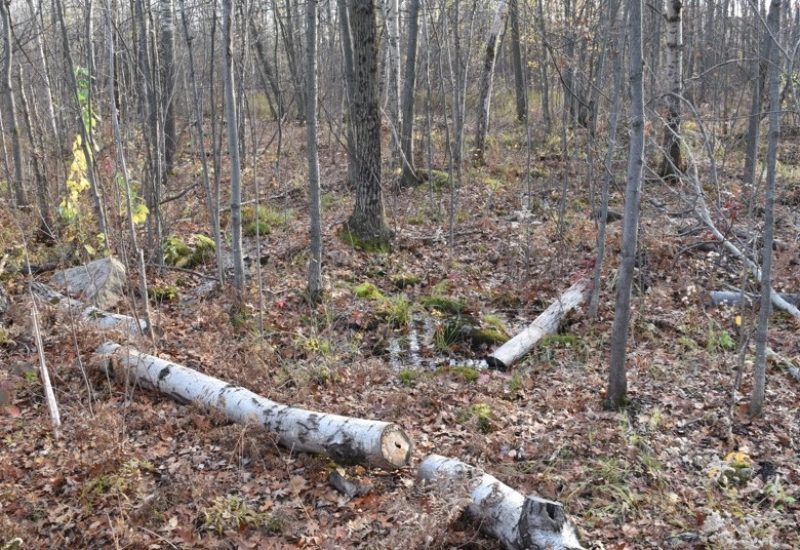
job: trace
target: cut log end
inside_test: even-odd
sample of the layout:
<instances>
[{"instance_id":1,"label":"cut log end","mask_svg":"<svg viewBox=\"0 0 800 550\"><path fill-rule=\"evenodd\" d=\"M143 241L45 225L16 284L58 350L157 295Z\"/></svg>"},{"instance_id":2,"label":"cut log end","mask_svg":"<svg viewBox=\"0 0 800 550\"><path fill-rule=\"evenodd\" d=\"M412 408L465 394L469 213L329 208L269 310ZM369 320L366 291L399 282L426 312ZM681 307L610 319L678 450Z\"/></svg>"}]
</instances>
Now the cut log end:
<instances>
[{"instance_id":1,"label":"cut log end","mask_svg":"<svg viewBox=\"0 0 800 550\"><path fill-rule=\"evenodd\" d=\"M508 365L506 365L503 361L492 355L488 355L485 359L489 367L500 370L504 370L508 369Z\"/></svg>"},{"instance_id":2,"label":"cut log end","mask_svg":"<svg viewBox=\"0 0 800 550\"><path fill-rule=\"evenodd\" d=\"M412 448L412 444L410 438L397 426L391 423L384 431L381 438L381 455L388 465L394 468L400 468L406 466L410 460Z\"/></svg>"}]
</instances>

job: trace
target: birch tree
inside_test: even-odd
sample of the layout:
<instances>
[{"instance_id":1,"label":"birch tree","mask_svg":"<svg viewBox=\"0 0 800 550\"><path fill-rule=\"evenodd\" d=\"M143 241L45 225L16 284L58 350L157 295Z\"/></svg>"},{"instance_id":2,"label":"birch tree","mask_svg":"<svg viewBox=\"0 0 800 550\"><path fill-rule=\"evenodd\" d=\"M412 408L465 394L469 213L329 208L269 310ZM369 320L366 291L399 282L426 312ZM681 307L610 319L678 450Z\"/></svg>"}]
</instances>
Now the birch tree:
<instances>
[{"instance_id":1,"label":"birch tree","mask_svg":"<svg viewBox=\"0 0 800 550\"><path fill-rule=\"evenodd\" d=\"M11 134L11 142L15 168L13 184L17 206L26 206L29 202L23 185L24 179L24 167L22 156L20 133L17 121L16 105L12 83L13 50L12 41L12 25L10 13L11 0L0 0L0 23L2 23L2 36L4 52L2 70L0 77L0 93L3 97L3 104L5 111L6 126Z\"/></svg>"},{"instance_id":2,"label":"birch tree","mask_svg":"<svg viewBox=\"0 0 800 550\"><path fill-rule=\"evenodd\" d=\"M675 176L676 172L684 170L681 152L681 115L680 111L683 86L683 43L682 0L667 0L667 11L666 15L667 31L667 79L670 87L666 102L667 106L667 115L663 141L663 157L660 173L662 177L671 178Z\"/></svg>"},{"instance_id":3,"label":"birch tree","mask_svg":"<svg viewBox=\"0 0 800 550\"><path fill-rule=\"evenodd\" d=\"M234 281L235 287L240 296L244 293L245 275L242 245L241 188L241 170L239 138L233 73L232 0L222 0L223 13L222 25L223 31L223 72L225 115L227 127L230 168L231 191L230 202L231 216L232 250L234 269Z\"/></svg>"},{"instance_id":4,"label":"birch tree","mask_svg":"<svg viewBox=\"0 0 800 550\"><path fill-rule=\"evenodd\" d=\"M307 72L306 109L306 122L309 195L311 256L308 268L308 292L310 300L315 302L319 299L322 291L321 268L322 254L320 184L318 152L317 147L317 113L318 91L317 56L317 29L318 7L317 0L306 0L306 62Z\"/></svg>"},{"instance_id":5,"label":"birch tree","mask_svg":"<svg viewBox=\"0 0 800 550\"><path fill-rule=\"evenodd\" d=\"M508 4L506 0L498 0L495 9L494 19L485 43L483 69L481 77L479 95L480 93L478 117L473 155L473 161L478 164L484 164L485 144L488 132L491 98L495 73L495 67L500 38L505 22L508 11Z\"/></svg>"}]
</instances>

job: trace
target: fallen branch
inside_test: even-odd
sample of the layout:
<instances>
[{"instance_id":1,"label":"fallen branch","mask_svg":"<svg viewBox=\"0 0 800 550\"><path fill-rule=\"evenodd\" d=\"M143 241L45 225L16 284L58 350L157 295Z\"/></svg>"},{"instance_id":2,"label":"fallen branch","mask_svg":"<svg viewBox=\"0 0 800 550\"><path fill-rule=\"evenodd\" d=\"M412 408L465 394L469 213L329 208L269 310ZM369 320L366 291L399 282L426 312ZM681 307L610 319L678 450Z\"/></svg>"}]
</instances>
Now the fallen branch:
<instances>
[{"instance_id":1,"label":"fallen branch","mask_svg":"<svg viewBox=\"0 0 800 550\"><path fill-rule=\"evenodd\" d=\"M62 308L74 314L79 314L83 321L101 330L119 330L133 336L137 336L146 333L147 327L146 321L136 319L126 315L103 311L93 306L87 307L83 302L67 297L43 284L35 282L32 285L33 294L44 301Z\"/></svg>"},{"instance_id":2,"label":"fallen branch","mask_svg":"<svg viewBox=\"0 0 800 550\"><path fill-rule=\"evenodd\" d=\"M196 402L209 409L219 411L231 420L240 423L254 422L277 434L279 443L290 450L324 454L341 463L360 463L393 470L406 466L410 458L412 442L396 424L302 410L277 403L247 390L178 364L109 342L99 347L95 352L114 360L105 363L107 369L114 363L122 366L129 380L157 390L181 402Z\"/></svg>"},{"instance_id":3,"label":"fallen branch","mask_svg":"<svg viewBox=\"0 0 800 550\"><path fill-rule=\"evenodd\" d=\"M752 306L755 301L755 296L751 294L745 294L735 291L710 291L707 296L706 304L712 307L717 307L723 305L737 307L742 305L742 301L743 295L746 306ZM800 304L800 294L796 293L786 294L781 293L777 295L788 303L796 307Z\"/></svg>"},{"instance_id":4,"label":"fallen branch","mask_svg":"<svg viewBox=\"0 0 800 550\"><path fill-rule=\"evenodd\" d=\"M563 294L541 314L535 319L533 323L487 357L487 363L494 368L506 369L522 357L546 335L553 333L557 330L564 315L582 303L586 297L589 284L588 280L583 279L571 287Z\"/></svg>"},{"instance_id":5,"label":"fallen branch","mask_svg":"<svg viewBox=\"0 0 800 550\"><path fill-rule=\"evenodd\" d=\"M418 474L419 478L431 483L468 482L471 492L471 502L467 508L467 513L479 522L483 529L501 541L505 548L512 550L553 550L582 549L574 529L566 517L561 504L531 495L525 496L491 476L474 467L457 460L431 454L421 463Z\"/></svg>"}]
</instances>

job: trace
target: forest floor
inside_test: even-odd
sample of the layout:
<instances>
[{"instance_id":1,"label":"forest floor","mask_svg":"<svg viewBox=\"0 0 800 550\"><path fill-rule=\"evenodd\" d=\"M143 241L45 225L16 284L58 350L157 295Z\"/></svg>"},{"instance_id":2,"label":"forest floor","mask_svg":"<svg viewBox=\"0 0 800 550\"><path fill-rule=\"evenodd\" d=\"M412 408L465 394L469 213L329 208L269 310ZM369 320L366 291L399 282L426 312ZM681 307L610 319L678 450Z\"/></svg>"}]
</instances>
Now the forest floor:
<instances>
[{"instance_id":1,"label":"forest floor","mask_svg":"<svg viewBox=\"0 0 800 550\"><path fill-rule=\"evenodd\" d=\"M325 412L397 422L416 442L411 467L395 473L349 468L348 473L373 487L367 494L349 500L329 485L330 461L279 448L271 435L138 388L128 395L98 369L92 351L111 336L69 322L55 310L43 306L44 348L64 422L58 440L53 436L40 382L24 278L6 275L13 305L0 352L0 514L0 545L18 536L24 548L496 548L497 544L458 514L462 502L415 485L415 465L431 451L480 466L516 489L563 502L586 548L800 548L800 383L770 362L764 418L752 420L746 415L752 375L752 346L747 354L741 389L731 401L742 329L755 323L755 309L707 308L704 293L742 281L742 264L702 243L711 240L706 230L680 232L698 225L680 201L683 190L649 181L645 184L636 287L627 358L630 405L624 413L603 411L621 223L611 223L598 319L588 319L585 306L571 314L558 335L547 339L510 372L484 370L480 361L492 347L478 341L462 341L450 327L458 323L516 331L528 324L577 278L591 273L596 231L581 161L565 164L556 152L533 157L531 213L524 213L524 141L519 135L496 143L487 168L468 170L458 194L454 248L447 246L448 184L387 191L386 208L395 237L391 254L367 253L349 248L335 235L353 205L344 183L346 157L322 141L325 298L316 308L304 301L308 243L304 148L288 149L277 185L270 164L259 168L268 211L258 256L254 236L245 237L251 289L244 307L234 307L233 292L213 288L214 265L151 272L150 286L166 290L152 305L162 331L155 350L147 340L137 347L247 388L276 401ZM797 168L787 160L777 215L776 288L794 292L800 289ZM167 233L191 243L191 235L206 231L200 187L166 206ZM777 311L771 317L769 346L787 358L800 357L797 321ZM729 216L742 200L742 190L724 171L718 201ZM200 177L187 156L175 169L169 195ZM10 219L3 219L3 248L10 250L20 239ZM622 161L610 203L621 210ZM286 143L303 143L301 126L287 130ZM254 196L252 169L246 170L246 199ZM562 224L557 223L562 190L567 194ZM254 282L259 270L264 285L261 298Z\"/></svg>"}]
</instances>

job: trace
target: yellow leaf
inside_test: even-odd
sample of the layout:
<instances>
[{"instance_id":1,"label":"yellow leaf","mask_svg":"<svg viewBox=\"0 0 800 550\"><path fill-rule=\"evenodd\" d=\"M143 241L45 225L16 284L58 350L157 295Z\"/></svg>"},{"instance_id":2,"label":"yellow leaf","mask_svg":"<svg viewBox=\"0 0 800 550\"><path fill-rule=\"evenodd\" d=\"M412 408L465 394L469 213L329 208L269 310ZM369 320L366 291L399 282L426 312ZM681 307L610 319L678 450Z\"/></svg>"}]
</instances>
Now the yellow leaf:
<instances>
[{"instance_id":1,"label":"yellow leaf","mask_svg":"<svg viewBox=\"0 0 800 550\"><path fill-rule=\"evenodd\" d=\"M742 317L739 315L738 314L735 318L735 325L737 326L741 326L742 324Z\"/></svg>"}]
</instances>

